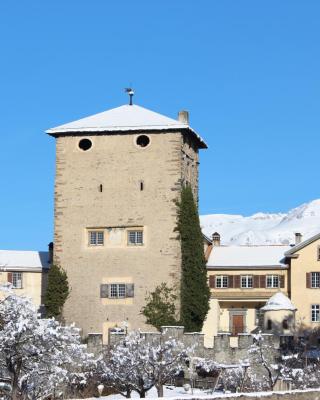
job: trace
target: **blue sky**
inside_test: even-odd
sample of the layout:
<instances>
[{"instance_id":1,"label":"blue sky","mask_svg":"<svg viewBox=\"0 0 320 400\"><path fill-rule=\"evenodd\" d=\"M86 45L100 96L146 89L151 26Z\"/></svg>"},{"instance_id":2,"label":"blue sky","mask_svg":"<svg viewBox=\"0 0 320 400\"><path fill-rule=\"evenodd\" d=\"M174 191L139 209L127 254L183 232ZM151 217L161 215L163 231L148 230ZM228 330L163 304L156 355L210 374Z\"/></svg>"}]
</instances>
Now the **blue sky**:
<instances>
[{"instance_id":1,"label":"blue sky","mask_svg":"<svg viewBox=\"0 0 320 400\"><path fill-rule=\"evenodd\" d=\"M54 178L54 140L43 133L45 129L114 107L128 102L122 88L132 84L136 90L135 103L175 118L179 109L189 109L191 124L208 142L209 149L201 152L200 189L200 213L239 213L247 215L258 211L275 212L282 211L319 197L320 67L320 2L287 0L252 1L174 0L149 1L61 0L50 1L38 0L28 1L0 0L0 48L1 52L0 75L1 144L0 249L44 249L52 239Z\"/></svg>"}]
</instances>

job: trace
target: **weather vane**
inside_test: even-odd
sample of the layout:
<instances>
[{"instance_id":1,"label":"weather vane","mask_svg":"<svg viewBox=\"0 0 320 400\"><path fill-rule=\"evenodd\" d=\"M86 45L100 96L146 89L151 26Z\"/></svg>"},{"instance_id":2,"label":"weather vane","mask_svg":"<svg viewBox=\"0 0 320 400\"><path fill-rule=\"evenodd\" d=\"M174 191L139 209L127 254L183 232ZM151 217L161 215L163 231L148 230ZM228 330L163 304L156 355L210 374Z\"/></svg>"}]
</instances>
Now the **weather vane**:
<instances>
[{"instance_id":1,"label":"weather vane","mask_svg":"<svg viewBox=\"0 0 320 400\"><path fill-rule=\"evenodd\" d=\"M133 105L133 100L134 90L131 88L125 88L125 92L129 94L129 105Z\"/></svg>"}]
</instances>

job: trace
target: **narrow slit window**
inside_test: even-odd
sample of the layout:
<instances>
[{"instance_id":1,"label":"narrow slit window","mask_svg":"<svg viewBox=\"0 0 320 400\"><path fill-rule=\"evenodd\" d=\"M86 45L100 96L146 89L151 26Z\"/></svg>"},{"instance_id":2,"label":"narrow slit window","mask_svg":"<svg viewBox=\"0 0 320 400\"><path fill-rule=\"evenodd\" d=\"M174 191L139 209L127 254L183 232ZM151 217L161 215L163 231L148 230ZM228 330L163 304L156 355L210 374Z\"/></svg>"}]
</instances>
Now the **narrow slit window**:
<instances>
[{"instance_id":1,"label":"narrow slit window","mask_svg":"<svg viewBox=\"0 0 320 400\"><path fill-rule=\"evenodd\" d=\"M140 191L143 191L144 189L144 182L142 181L140 181Z\"/></svg>"}]
</instances>

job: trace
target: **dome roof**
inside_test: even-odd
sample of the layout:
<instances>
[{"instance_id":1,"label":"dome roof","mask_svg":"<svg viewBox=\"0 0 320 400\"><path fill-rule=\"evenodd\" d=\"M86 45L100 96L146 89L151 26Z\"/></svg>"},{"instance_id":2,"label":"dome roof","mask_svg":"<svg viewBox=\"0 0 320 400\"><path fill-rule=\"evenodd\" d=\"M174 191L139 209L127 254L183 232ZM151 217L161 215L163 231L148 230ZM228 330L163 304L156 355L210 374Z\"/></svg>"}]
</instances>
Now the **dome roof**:
<instances>
[{"instance_id":1,"label":"dome roof","mask_svg":"<svg viewBox=\"0 0 320 400\"><path fill-rule=\"evenodd\" d=\"M281 292L278 292L275 294L267 301L265 306L261 308L262 311L283 310L287 310L296 311L296 308L288 297Z\"/></svg>"}]
</instances>

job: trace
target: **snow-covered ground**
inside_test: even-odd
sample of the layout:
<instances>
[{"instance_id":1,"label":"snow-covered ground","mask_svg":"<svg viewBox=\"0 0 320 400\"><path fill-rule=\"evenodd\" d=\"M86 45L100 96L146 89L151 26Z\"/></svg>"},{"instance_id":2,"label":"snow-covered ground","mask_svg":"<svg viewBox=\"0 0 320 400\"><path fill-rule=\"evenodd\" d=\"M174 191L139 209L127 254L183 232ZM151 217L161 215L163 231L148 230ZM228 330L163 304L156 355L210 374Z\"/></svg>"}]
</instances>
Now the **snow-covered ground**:
<instances>
[{"instance_id":1,"label":"snow-covered ground","mask_svg":"<svg viewBox=\"0 0 320 400\"><path fill-rule=\"evenodd\" d=\"M247 217L240 215L217 214L205 215L200 216L200 221L202 228L204 234L209 237L216 231L221 235L221 244L226 245L254 245L277 244L293 244L295 231L302 233L304 240L320 232L320 199L316 199L291 210L287 213L267 214L269 213L258 213Z\"/></svg>"},{"instance_id":2,"label":"snow-covered ground","mask_svg":"<svg viewBox=\"0 0 320 400\"><path fill-rule=\"evenodd\" d=\"M198 389L194 389L193 394L185 392L185 390L181 387L176 387L164 386L164 398L171 398L171 400L177 399L197 399L201 398L205 399L224 398L226 399L232 397L230 398L238 397L242 396L244 393L230 393L230 394L218 392L211 393L211 391L205 391ZM304 390L298 390L278 392L263 392L245 393L247 397L254 397L258 396L262 398L270 396L274 393L282 394L293 393L291 394L303 392L304 393L318 391L320 394L320 389L306 389ZM105 400L122 400L125 398L119 394L115 394L113 395L106 396L99 398ZM157 389L153 388L147 392L146 397L150 399L158 399L156 390ZM130 395L134 398L139 398L138 394L135 392ZM97 400L92 398L87 400Z\"/></svg>"}]
</instances>

